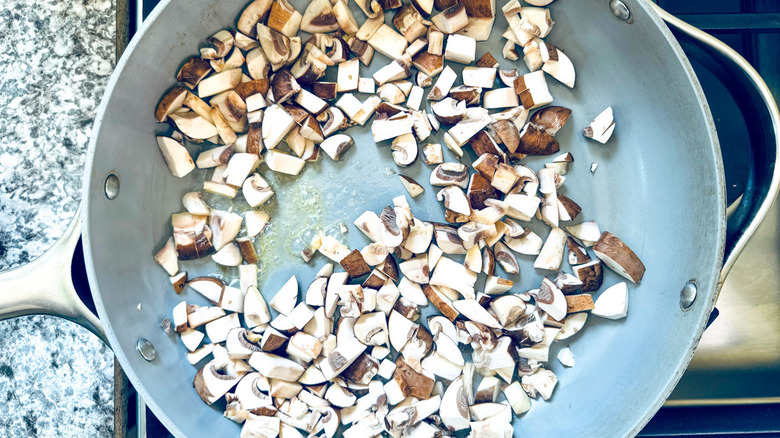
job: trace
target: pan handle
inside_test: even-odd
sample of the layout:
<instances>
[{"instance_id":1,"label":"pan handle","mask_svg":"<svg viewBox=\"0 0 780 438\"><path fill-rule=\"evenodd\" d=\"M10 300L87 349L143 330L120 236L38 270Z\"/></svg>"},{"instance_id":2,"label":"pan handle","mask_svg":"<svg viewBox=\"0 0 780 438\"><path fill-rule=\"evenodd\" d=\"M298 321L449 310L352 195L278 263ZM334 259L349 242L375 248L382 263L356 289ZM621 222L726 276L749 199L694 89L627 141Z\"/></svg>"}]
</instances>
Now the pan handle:
<instances>
[{"instance_id":1,"label":"pan handle","mask_svg":"<svg viewBox=\"0 0 780 438\"><path fill-rule=\"evenodd\" d=\"M728 210L724 261L719 280L720 287L738 257L756 231L775 200L780 184L780 170L777 165L780 143L780 113L771 91L755 69L736 51L718 39L668 13L654 3L650 2L657 13L674 31L686 53L704 65L720 79L734 97L747 124L749 147L749 172L745 191L736 208Z\"/></svg>"},{"instance_id":2,"label":"pan handle","mask_svg":"<svg viewBox=\"0 0 780 438\"><path fill-rule=\"evenodd\" d=\"M108 343L98 317L88 309L76 292L71 275L73 257L81 232L81 216L79 208L64 234L51 248L38 258L25 265L0 273L0 320L26 315L43 314L58 316L80 324L89 330L105 342Z\"/></svg>"}]
</instances>

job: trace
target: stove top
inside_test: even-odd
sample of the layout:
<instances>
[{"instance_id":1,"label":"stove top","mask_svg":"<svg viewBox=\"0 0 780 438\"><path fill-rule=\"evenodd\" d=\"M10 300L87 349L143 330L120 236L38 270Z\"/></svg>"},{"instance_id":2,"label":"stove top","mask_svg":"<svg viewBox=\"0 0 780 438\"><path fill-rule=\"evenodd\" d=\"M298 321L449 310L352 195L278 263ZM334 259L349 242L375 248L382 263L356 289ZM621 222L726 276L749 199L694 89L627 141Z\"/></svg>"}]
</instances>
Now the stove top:
<instances>
[{"instance_id":1,"label":"stove top","mask_svg":"<svg viewBox=\"0 0 780 438\"><path fill-rule=\"evenodd\" d=\"M717 303L717 316L706 331L688 369L666 404L638 436L651 437L780 436L780 250L780 204L776 204L734 266L723 287ZM685 21L714 35L739 52L757 69L778 99L780 92L780 1L769 0L655 0L661 7ZM717 129L725 167L728 203L736 206L745 190L749 172L747 128L735 100L723 84L704 66L691 60L707 97ZM117 365L115 397L116 426L115 437L167 437L171 436L137 396ZM117 0L117 57L123 51L134 31L160 0Z\"/></svg>"}]
</instances>

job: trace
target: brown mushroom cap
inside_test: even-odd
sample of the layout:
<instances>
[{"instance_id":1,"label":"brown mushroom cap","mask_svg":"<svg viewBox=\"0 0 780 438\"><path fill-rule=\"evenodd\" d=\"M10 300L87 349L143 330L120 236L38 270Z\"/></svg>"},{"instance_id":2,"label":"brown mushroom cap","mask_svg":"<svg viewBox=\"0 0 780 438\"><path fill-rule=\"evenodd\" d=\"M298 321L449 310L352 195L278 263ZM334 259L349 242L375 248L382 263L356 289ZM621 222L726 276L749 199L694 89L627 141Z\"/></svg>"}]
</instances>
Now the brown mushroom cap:
<instances>
[{"instance_id":1,"label":"brown mushroom cap","mask_svg":"<svg viewBox=\"0 0 780 438\"><path fill-rule=\"evenodd\" d=\"M327 100L332 100L336 98L337 94L337 84L334 82L313 82L311 85L311 90L313 94L322 99Z\"/></svg>"},{"instance_id":2,"label":"brown mushroom cap","mask_svg":"<svg viewBox=\"0 0 780 438\"><path fill-rule=\"evenodd\" d=\"M528 155L550 155L558 152L560 148L556 139L549 134L536 127L536 126L528 122L520 134L520 140L516 151Z\"/></svg>"},{"instance_id":3,"label":"brown mushroom cap","mask_svg":"<svg viewBox=\"0 0 780 438\"><path fill-rule=\"evenodd\" d=\"M622 240L610 233L605 231L593 247L595 253L609 268L614 270L619 274L635 283L639 283L645 272L645 267L639 258Z\"/></svg>"},{"instance_id":4,"label":"brown mushroom cap","mask_svg":"<svg viewBox=\"0 0 780 438\"><path fill-rule=\"evenodd\" d=\"M486 130L481 130L468 141L468 144L478 157L484 154L490 154L495 155L499 158L499 162L506 162L506 155L498 146L495 141Z\"/></svg>"},{"instance_id":5,"label":"brown mushroom cap","mask_svg":"<svg viewBox=\"0 0 780 438\"><path fill-rule=\"evenodd\" d=\"M191 89L194 89L202 79L208 75L213 70L209 61L196 56L195 56L188 59L182 66L177 74L177 80L183 83Z\"/></svg>"},{"instance_id":6,"label":"brown mushroom cap","mask_svg":"<svg viewBox=\"0 0 780 438\"><path fill-rule=\"evenodd\" d=\"M422 51L413 57L412 62L413 66L430 77L434 77L442 71L444 67L444 59L443 55L435 55L431 54L426 51Z\"/></svg>"},{"instance_id":7,"label":"brown mushroom cap","mask_svg":"<svg viewBox=\"0 0 780 438\"><path fill-rule=\"evenodd\" d=\"M482 271L489 276L493 276L495 273L495 256L492 250L487 246L483 251Z\"/></svg>"},{"instance_id":8,"label":"brown mushroom cap","mask_svg":"<svg viewBox=\"0 0 780 438\"><path fill-rule=\"evenodd\" d=\"M358 278L371 272L371 269L364 259L359 250L354 250L339 263L347 272L350 278Z\"/></svg>"},{"instance_id":9,"label":"brown mushroom cap","mask_svg":"<svg viewBox=\"0 0 780 438\"><path fill-rule=\"evenodd\" d=\"M561 129L565 125L571 114L571 110L570 109L558 106L549 106L536 111L531 117L529 122L549 134L554 136L560 128Z\"/></svg>"},{"instance_id":10,"label":"brown mushroom cap","mask_svg":"<svg viewBox=\"0 0 780 438\"><path fill-rule=\"evenodd\" d=\"M460 85L450 89L448 96L458 101L462 101L466 103L466 105L477 105L480 103L482 94L482 89L479 87Z\"/></svg>"},{"instance_id":11,"label":"brown mushroom cap","mask_svg":"<svg viewBox=\"0 0 780 438\"><path fill-rule=\"evenodd\" d=\"M485 208L485 200L490 199L501 199L501 194L489 183L491 182L479 173L474 173L471 176L467 192L468 199L472 209L481 209Z\"/></svg>"},{"instance_id":12,"label":"brown mushroom cap","mask_svg":"<svg viewBox=\"0 0 780 438\"><path fill-rule=\"evenodd\" d=\"M240 83L235 89L235 91L242 99L246 100L250 96L256 94L260 94L264 96L267 94L270 85L268 79L257 79L252 81L244 82Z\"/></svg>"},{"instance_id":13,"label":"brown mushroom cap","mask_svg":"<svg viewBox=\"0 0 780 438\"><path fill-rule=\"evenodd\" d=\"M565 210L569 217L565 219L561 216L561 220L574 220L581 212L581 207L575 202L569 198L562 194L558 193L557 198L560 204Z\"/></svg>"},{"instance_id":14,"label":"brown mushroom cap","mask_svg":"<svg viewBox=\"0 0 780 438\"><path fill-rule=\"evenodd\" d=\"M487 51L480 59L476 61L476 67L497 68L498 66L498 61Z\"/></svg>"},{"instance_id":15,"label":"brown mushroom cap","mask_svg":"<svg viewBox=\"0 0 780 438\"><path fill-rule=\"evenodd\" d=\"M587 311L594 309L594 302L590 294L578 294L576 295L566 295L565 297L567 305L567 313L573 313Z\"/></svg>"},{"instance_id":16,"label":"brown mushroom cap","mask_svg":"<svg viewBox=\"0 0 780 438\"><path fill-rule=\"evenodd\" d=\"M340 376L351 382L367 385L376 375L379 369L379 361L371 356L370 354L364 352L350 365L340 374Z\"/></svg>"},{"instance_id":17,"label":"brown mushroom cap","mask_svg":"<svg viewBox=\"0 0 780 438\"><path fill-rule=\"evenodd\" d=\"M398 267L397 262L393 256L388 255L384 262L376 267L378 270L383 273L396 282L399 281L399 271Z\"/></svg>"},{"instance_id":18,"label":"brown mushroom cap","mask_svg":"<svg viewBox=\"0 0 780 438\"><path fill-rule=\"evenodd\" d=\"M393 380L396 380L402 388L406 388L408 392L407 396L416 397L422 399L426 399L430 397L432 392L435 381L431 378L414 370L410 365L406 363L402 357L398 357L396 361L396 369L393 375Z\"/></svg>"},{"instance_id":19,"label":"brown mushroom cap","mask_svg":"<svg viewBox=\"0 0 780 438\"><path fill-rule=\"evenodd\" d=\"M451 321L453 321L458 317L459 313L452 305L452 302L446 297L435 289L433 286L425 285L423 291L427 298L445 317Z\"/></svg>"},{"instance_id":20,"label":"brown mushroom cap","mask_svg":"<svg viewBox=\"0 0 780 438\"><path fill-rule=\"evenodd\" d=\"M603 280L603 272L600 260L593 260L586 263L572 266L573 274L578 277L583 284L581 288L582 292L592 292L596 291L601 287Z\"/></svg>"},{"instance_id":21,"label":"brown mushroom cap","mask_svg":"<svg viewBox=\"0 0 780 438\"><path fill-rule=\"evenodd\" d=\"M591 261L591 259L587 252L585 248L577 243L571 236L567 236L567 245L569 252L568 258L569 264L573 266L586 263Z\"/></svg>"},{"instance_id":22,"label":"brown mushroom cap","mask_svg":"<svg viewBox=\"0 0 780 438\"><path fill-rule=\"evenodd\" d=\"M472 165L482 176L489 180L493 179L494 175L500 164L502 164L498 156L489 153L485 153L480 155L478 159L473 162Z\"/></svg>"},{"instance_id":23,"label":"brown mushroom cap","mask_svg":"<svg viewBox=\"0 0 780 438\"><path fill-rule=\"evenodd\" d=\"M511 153L516 152L520 143L520 134L515 124L507 120L498 120L492 124L498 136L509 151Z\"/></svg>"},{"instance_id":24,"label":"brown mushroom cap","mask_svg":"<svg viewBox=\"0 0 780 438\"><path fill-rule=\"evenodd\" d=\"M187 96L188 91L183 87L176 86L170 89L159 102L155 111L155 117L159 123L165 122L170 114L181 108Z\"/></svg>"},{"instance_id":25,"label":"brown mushroom cap","mask_svg":"<svg viewBox=\"0 0 780 438\"><path fill-rule=\"evenodd\" d=\"M301 90L300 86L295 78L289 70L283 69L274 74L271 80L271 84L270 84L274 99L277 104L281 104L287 101L296 95Z\"/></svg>"}]
</instances>

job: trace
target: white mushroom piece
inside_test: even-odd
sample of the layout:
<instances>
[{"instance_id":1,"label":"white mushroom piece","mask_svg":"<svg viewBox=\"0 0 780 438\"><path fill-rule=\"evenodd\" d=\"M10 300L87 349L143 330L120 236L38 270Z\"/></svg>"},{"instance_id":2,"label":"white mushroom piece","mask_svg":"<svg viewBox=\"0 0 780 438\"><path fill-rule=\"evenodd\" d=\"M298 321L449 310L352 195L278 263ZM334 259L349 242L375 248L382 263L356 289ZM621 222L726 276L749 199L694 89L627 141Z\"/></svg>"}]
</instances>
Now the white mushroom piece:
<instances>
[{"instance_id":1,"label":"white mushroom piece","mask_svg":"<svg viewBox=\"0 0 780 438\"><path fill-rule=\"evenodd\" d=\"M471 215L471 208L468 199L462 189L454 185L450 185L438 191L436 196L438 201L442 201L446 209L453 212L467 216Z\"/></svg>"},{"instance_id":2,"label":"white mushroom piece","mask_svg":"<svg viewBox=\"0 0 780 438\"><path fill-rule=\"evenodd\" d=\"M408 42L406 38L388 25L383 23L383 17L378 15L375 19L366 21L361 29L356 36L361 39L361 31L365 28L375 28L372 33L367 39L368 44L376 51L391 59L399 59L403 57L405 51L408 46ZM374 24L378 24L377 28ZM398 6L401 6L399 1Z\"/></svg>"},{"instance_id":3,"label":"white mushroom piece","mask_svg":"<svg viewBox=\"0 0 780 438\"><path fill-rule=\"evenodd\" d=\"M626 282L621 282L603 291L595 301L593 310L590 313L600 317L613 320L625 318L627 314L628 306L628 291Z\"/></svg>"},{"instance_id":4,"label":"white mushroom piece","mask_svg":"<svg viewBox=\"0 0 780 438\"><path fill-rule=\"evenodd\" d=\"M615 128L615 122L611 105L603 111L582 131L584 136L604 144L609 140ZM596 169L592 167L592 172Z\"/></svg>"},{"instance_id":5,"label":"white mushroom piece","mask_svg":"<svg viewBox=\"0 0 780 438\"><path fill-rule=\"evenodd\" d=\"M465 4L459 3L452 6L433 16L431 20L436 27L446 34L454 34L468 25L468 16L466 10Z\"/></svg>"},{"instance_id":6,"label":"white mushroom piece","mask_svg":"<svg viewBox=\"0 0 780 438\"><path fill-rule=\"evenodd\" d=\"M171 276L175 276L179 272L179 268L175 242L172 236L166 242L160 250L156 254L154 258L155 262L159 264ZM186 279L186 272L185 277Z\"/></svg>"},{"instance_id":7,"label":"white mushroom piece","mask_svg":"<svg viewBox=\"0 0 780 438\"><path fill-rule=\"evenodd\" d=\"M466 392L467 388L464 388L462 377L459 377L450 383L441 399L441 404L439 408L439 414L444 425L449 429L453 431L458 431L468 428L470 424L470 416Z\"/></svg>"},{"instance_id":8,"label":"white mushroom piece","mask_svg":"<svg viewBox=\"0 0 780 438\"><path fill-rule=\"evenodd\" d=\"M223 364L219 360L215 359L198 370L193 381L193 385L201 399L206 403L210 405L219 399L239 382L240 377L232 367L228 364Z\"/></svg>"},{"instance_id":9,"label":"white mushroom piece","mask_svg":"<svg viewBox=\"0 0 780 438\"><path fill-rule=\"evenodd\" d=\"M452 35L448 35L444 55L445 60L468 65L475 61L476 54L476 47L477 43L475 39L469 36L457 34Z\"/></svg>"},{"instance_id":10,"label":"white mushroom piece","mask_svg":"<svg viewBox=\"0 0 780 438\"><path fill-rule=\"evenodd\" d=\"M574 66L568 56L559 49L549 43L541 42L539 46L543 63L542 70L562 83L570 88L574 88L575 78L576 76Z\"/></svg>"},{"instance_id":11,"label":"white mushroom piece","mask_svg":"<svg viewBox=\"0 0 780 438\"><path fill-rule=\"evenodd\" d=\"M412 164L416 161L418 154L418 145L413 133L405 133L394 138L391 146L393 159L396 164L402 167L406 167Z\"/></svg>"},{"instance_id":12,"label":"white mushroom piece","mask_svg":"<svg viewBox=\"0 0 780 438\"><path fill-rule=\"evenodd\" d=\"M333 10L331 2L326 0L315 0L309 3L303 15L300 27L301 30L312 34L332 32L339 29L339 23Z\"/></svg>"},{"instance_id":13,"label":"white mushroom piece","mask_svg":"<svg viewBox=\"0 0 780 438\"><path fill-rule=\"evenodd\" d=\"M265 154L266 163L270 169L276 172L291 175L298 175L305 165L306 161L297 157L274 150L268 150Z\"/></svg>"},{"instance_id":14,"label":"white mushroom piece","mask_svg":"<svg viewBox=\"0 0 780 438\"><path fill-rule=\"evenodd\" d=\"M167 165L173 176L180 178L185 176L195 169L195 164L187 149L179 142L170 137L158 136L157 141L158 145Z\"/></svg>"},{"instance_id":15,"label":"white mushroom piece","mask_svg":"<svg viewBox=\"0 0 780 438\"><path fill-rule=\"evenodd\" d=\"M424 192L424 188L412 178L401 174L399 174L399 177L403 186L412 197L413 198L423 193Z\"/></svg>"},{"instance_id":16,"label":"white mushroom piece","mask_svg":"<svg viewBox=\"0 0 780 438\"><path fill-rule=\"evenodd\" d=\"M343 153L347 151L354 143L354 140L349 136L342 134L337 134L329 137L320 143L320 147L329 157L335 161L338 161Z\"/></svg>"},{"instance_id":17,"label":"white mushroom piece","mask_svg":"<svg viewBox=\"0 0 780 438\"><path fill-rule=\"evenodd\" d=\"M541 250L534 263L534 268L555 271L561 270L560 269L563 258L566 242L566 235L562 229L556 227L551 230Z\"/></svg>"},{"instance_id":18,"label":"white mushroom piece","mask_svg":"<svg viewBox=\"0 0 780 438\"><path fill-rule=\"evenodd\" d=\"M448 126L452 126L463 120L466 114L466 102L456 100L451 97L447 97L431 105L431 109L435 117L443 124Z\"/></svg>"},{"instance_id":19,"label":"white mushroom piece","mask_svg":"<svg viewBox=\"0 0 780 438\"><path fill-rule=\"evenodd\" d=\"M255 173L250 176L243 182L242 189L242 193L245 199L250 206L255 207L261 205L270 199L274 194L273 190L261 175Z\"/></svg>"},{"instance_id":20,"label":"white mushroom piece","mask_svg":"<svg viewBox=\"0 0 780 438\"><path fill-rule=\"evenodd\" d=\"M279 105L274 105L265 109L263 118L262 129L263 144L269 151L275 147L289 132L295 124L295 121L289 113ZM268 157L265 158L268 162Z\"/></svg>"}]
</instances>

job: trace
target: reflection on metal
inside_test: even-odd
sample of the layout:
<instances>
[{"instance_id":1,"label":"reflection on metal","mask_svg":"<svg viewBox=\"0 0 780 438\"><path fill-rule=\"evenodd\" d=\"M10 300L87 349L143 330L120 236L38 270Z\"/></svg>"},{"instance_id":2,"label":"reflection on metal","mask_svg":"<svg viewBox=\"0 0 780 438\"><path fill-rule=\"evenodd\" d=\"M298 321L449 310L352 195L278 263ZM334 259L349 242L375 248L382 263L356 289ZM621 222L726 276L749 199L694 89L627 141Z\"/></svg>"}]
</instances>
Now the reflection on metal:
<instances>
[{"instance_id":1,"label":"reflection on metal","mask_svg":"<svg viewBox=\"0 0 780 438\"><path fill-rule=\"evenodd\" d=\"M769 167L768 181L763 182L765 193L754 201L747 200L752 211L741 234L726 252L720 280L722 286L716 306L719 310L719 316L704 333L689 367L669 399L667 405L703 405L761 403L777 402L780 397L780 256L779 215L778 206L772 206L780 184L780 166ZM756 70L740 55L721 41L667 13L654 4L649 3L669 25L697 41L709 52L716 53L722 57L729 73L738 76L747 84L756 88L755 107L767 112L766 131L752 147L755 153L765 153L773 162L777 155L780 114L771 92ZM759 162L758 166L768 166L769 162ZM746 203L742 200L732 206Z\"/></svg>"},{"instance_id":2,"label":"reflection on metal","mask_svg":"<svg viewBox=\"0 0 780 438\"><path fill-rule=\"evenodd\" d=\"M106 196L109 200L114 200L118 195L120 186L119 183L119 179L117 175L111 172L106 179L104 187Z\"/></svg>"},{"instance_id":3,"label":"reflection on metal","mask_svg":"<svg viewBox=\"0 0 780 438\"><path fill-rule=\"evenodd\" d=\"M136 345L136 348L140 355L147 361L152 362L156 357L156 351L153 345L150 341L145 338L139 338Z\"/></svg>"},{"instance_id":4,"label":"reflection on metal","mask_svg":"<svg viewBox=\"0 0 780 438\"><path fill-rule=\"evenodd\" d=\"M780 250L780 204L774 206L734 266L723 286L716 305L720 314L703 335L692 361L674 393L666 404L670 406L772 403L780 402Z\"/></svg>"},{"instance_id":5,"label":"reflection on metal","mask_svg":"<svg viewBox=\"0 0 780 438\"><path fill-rule=\"evenodd\" d=\"M685 310L689 309L693 304L697 296L697 285L692 281L688 281L682 289L680 293L680 299L681 309Z\"/></svg>"},{"instance_id":6,"label":"reflection on metal","mask_svg":"<svg viewBox=\"0 0 780 438\"><path fill-rule=\"evenodd\" d=\"M630 11L623 1L619 0L611 0L609 4L610 9L613 14L614 15L621 20L628 21L631 17Z\"/></svg>"},{"instance_id":7,"label":"reflection on metal","mask_svg":"<svg viewBox=\"0 0 780 438\"><path fill-rule=\"evenodd\" d=\"M727 206L726 213L726 217L727 219L732 216L736 210L737 210L740 205L744 195L740 195L737 199L734 200L731 204Z\"/></svg>"},{"instance_id":8,"label":"reflection on metal","mask_svg":"<svg viewBox=\"0 0 780 438\"><path fill-rule=\"evenodd\" d=\"M654 3L649 3L669 26L678 30L699 43L709 52L715 53L724 60L723 65L728 67L728 71L743 80L746 86L754 87L757 94L755 105L766 111L767 123L763 127L766 131L757 145L751 146L755 152L769 153L773 163L778 155L777 149L780 145L777 138L780 134L780 112L773 96L766 83L749 62L733 49L718 39L688 24L666 12ZM767 167L771 170L771 181L759 183L766 184L765 193L754 202L758 204L745 224L741 234L733 244L731 248L727 248L719 282L723 283L740 254L753 236L768 213L778 193L780 186L780 166ZM762 167L770 166L769 162L757 163Z\"/></svg>"}]
</instances>

